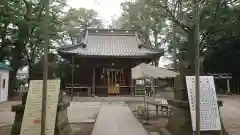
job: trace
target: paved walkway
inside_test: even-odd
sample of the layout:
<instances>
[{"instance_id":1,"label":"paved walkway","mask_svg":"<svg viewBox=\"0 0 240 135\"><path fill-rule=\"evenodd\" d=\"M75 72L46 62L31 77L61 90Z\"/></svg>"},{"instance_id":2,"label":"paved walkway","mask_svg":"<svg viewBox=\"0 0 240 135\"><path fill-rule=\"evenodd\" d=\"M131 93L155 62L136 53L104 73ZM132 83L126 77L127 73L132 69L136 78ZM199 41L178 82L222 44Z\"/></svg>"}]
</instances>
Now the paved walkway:
<instances>
[{"instance_id":1,"label":"paved walkway","mask_svg":"<svg viewBox=\"0 0 240 135\"><path fill-rule=\"evenodd\" d=\"M117 97L115 96L111 96L109 97L73 97L73 101L76 102L111 102L109 101L120 102L124 101L127 102L143 102L143 97L138 97L124 96L126 97L122 96Z\"/></svg>"},{"instance_id":2,"label":"paved walkway","mask_svg":"<svg viewBox=\"0 0 240 135\"><path fill-rule=\"evenodd\" d=\"M13 101L9 101L11 102L6 102L0 103L0 127L8 125L12 125L14 121L14 119L15 113L13 112L11 112L11 106L14 105L18 104L21 102Z\"/></svg>"},{"instance_id":3,"label":"paved walkway","mask_svg":"<svg viewBox=\"0 0 240 135\"><path fill-rule=\"evenodd\" d=\"M95 122L97 115L100 109L101 103L99 102L71 102L70 107L68 107L68 115L69 123L73 124L74 123L91 123Z\"/></svg>"},{"instance_id":4,"label":"paved walkway","mask_svg":"<svg viewBox=\"0 0 240 135\"><path fill-rule=\"evenodd\" d=\"M142 125L135 117L132 113L131 111L126 104L122 103L118 104L103 104L98 115L92 134L93 135L149 135Z\"/></svg>"},{"instance_id":5,"label":"paved walkway","mask_svg":"<svg viewBox=\"0 0 240 135\"><path fill-rule=\"evenodd\" d=\"M240 97L239 95L237 96L222 96L218 98L222 100L223 100L223 107L220 108L220 112L223 119L223 122L226 129L229 134L230 135L239 135L240 133Z\"/></svg>"}]
</instances>

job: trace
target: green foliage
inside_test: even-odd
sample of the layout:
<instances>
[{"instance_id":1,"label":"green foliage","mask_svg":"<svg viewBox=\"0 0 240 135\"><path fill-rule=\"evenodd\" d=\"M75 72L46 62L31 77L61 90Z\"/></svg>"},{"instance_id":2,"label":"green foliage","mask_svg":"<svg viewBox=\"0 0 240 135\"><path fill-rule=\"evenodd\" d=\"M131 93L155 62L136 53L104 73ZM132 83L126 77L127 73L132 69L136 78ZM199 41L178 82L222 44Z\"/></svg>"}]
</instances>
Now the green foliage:
<instances>
[{"instance_id":1,"label":"green foliage","mask_svg":"<svg viewBox=\"0 0 240 135\"><path fill-rule=\"evenodd\" d=\"M167 29L166 21L166 17L163 11L158 11L153 8L152 7L149 3L148 0L137 0L134 2L125 2L121 4L122 8L123 8L123 12L120 18L119 19L119 24L121 28L138 30L139 33L143 36L143 40L145 43L149 42L158 49L160 46L160 42L161 36Z\"/></svg>"},{"instance_id":2,"label":"green foliage","mask_svg":"<svg viewBox=\"0 0 240 135\"><path fill-rule=\"evenodd\" d=\"M61 19L62 23L63 23L62 27L64 34L63 34L65 38L70 39L72 44L76 44L80 42L81 42L81 38L82 36L80 32L87 28L99 28L103 27L102 21L101 20L96 17L98 17L98 13L95 11L90 9L90 10L84 8L80 8L78 9L70 9Z\"/></svg>"},{"instance_id":3,"label":"green foliage","mask_svg":"<svg viewBox=\"0 0 240 135\"><path fill-rule=\"evenodd\" d=\"M4 0L1 1L0 14L0 38L1 36L0 45L0 61L3 61L12 59L12 63L11 66L16 70L22 66L35 64L43 56L44 37L48 36L50 40L49 49L54 50L58 46L64 43L63 40L63 33L67 33L72 36L78 36L80 33L80 31L87 27L101 27L102 25L101 20L97 19L97 13L92 10L88 10L83 8L79 9L71 9L66 13L62 11L67 7L66 0L51 0L49 4L49 16L46 18L44 15L45 9L42 4L40 0L31 1L23 0ZM47 34L44 30L44 25L47 20ZM17 63L13 63L13 61L17 61Z\"/></svg>"},{"instance_id":4,"label":"green foliage","mask_svg":"<svg viewBox=\"0 0 240 135\"><path fill-rule=\"evenodd\" d=\"M140 30L143 33L148 33L144 35L148 35L150 30L154 30L158 33L165 28L165 33L166 41L170 42L170 47L177 48L184 48L190 51L194 51L193 40L194 36L193 36L195 28L194 17L194 8L191 0L174 0L170 1L164 0L135 0L137 1L126 2L122 3L123 13L119 20L122 27L125 28L131 28ZM239 17L239 1L223 0L201 0L200 3L200 39L201 49L205 50L208 45L207 41L225 36L231 37L239 35L239 30L235 28L240 24ZM175 35L173 35L173 30L171 25L175 25L176 28ZM168 26L164 25L167 19L170 22Z\"/></svg>"},{"instance_id":5,"label":"green foliage","mask_svg":"<svg viewBox=\"0 0 240 135\"><path fill-rule=\"evenodd\" d=\"M150 33L150 31L154 31L160 35L163 34L164 38L157 37L161 44L167 41L169 52L173 54L172 49L177 49L177 58L179 59L181 55L181 60L187 61L189 66L194 64L195 54L194 37L195 39L194 33L196 25L194 21L194 9L193 4L191 0L174 0L170 1L166 0L135 0L137 1L126 2L122 3L123 13L119 20L122 27L125 28L131 28L139 30L146 38L154 37L154 33ZM240 13L239 15L240 6L239 1L223 0L200 0L200 14L199 12L200 20L199 24L200 26L200 43L201 55L204 56L204 52L214 43L212 42L217 42L221 39L239 38L239 29L237 29L240 23ZM185 50L183 55L180 54L181 50ZM166 21L168 22L166 26Z\"/></svg>"},{"instance_id":6,"label":"green foliage","mask_svg":"<svg viewBox=\"0 0 240 135\"><path fill-rule=\"evenodd\" d=\"M46 10L46 6L44 0L1 0L0 3L0 21L0 61L9 61L10 65L13 70L10 75L10 79L13 82L9 85L11 90L13 88L17 70L27 65L29 68L29 74L31 74L31 70L34 64L35 64L43 58L44 39L49 37L49 41L48 47L50 51L54 51L54 49L60 45L65 43L63 33L68 33L75 36L79 35L80 31L84 28L92 26L97 27L101 27L101 21L97 18L97 14L94 10L78 9L70 9L67 14L64 12L67 7L66 0L49 0L49 14L46 18L45 14ZM81 27L81 29L71 29L77 26Z\"/></svg>"},{"instance_id":7,"label":"green foliage","mask_svg":"<svg viewBox=\"0 0 240 135\"><path fill-rule=\"evenodd\" d=\"M240 44L240 39L235 39L229 38L231 39L225 39L218 42L213 43L212 45L207 51L205 55L204 63L203 63L205 68L204 68L206 72L211 73L235 73L239 74L240 73L239 69L240 67L239 60L238 60L240 56L240 49L239 42Z\"/></svg>"}]
</instances>

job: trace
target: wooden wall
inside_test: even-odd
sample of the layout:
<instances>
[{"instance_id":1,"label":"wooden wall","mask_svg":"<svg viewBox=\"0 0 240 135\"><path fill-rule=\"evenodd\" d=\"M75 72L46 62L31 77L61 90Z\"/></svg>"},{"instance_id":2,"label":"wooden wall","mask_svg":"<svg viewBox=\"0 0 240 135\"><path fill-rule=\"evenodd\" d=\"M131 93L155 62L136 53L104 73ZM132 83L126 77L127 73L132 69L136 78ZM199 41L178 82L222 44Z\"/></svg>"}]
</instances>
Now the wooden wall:
<instances>
[{"instance_id":1,"label":"wooden wall","mask_svg":"<svg viewBox=\"0 0 240 135\"><path fill-rule=\"evenodd\" d=\"M79 66L78 68L75 68L74 73L74 84L78 84L78 85L90 87L92 88L93 67L84 67ZM103 79L101 79L102 69L102 67L96 67L95 70L95 87L96 87L95 91L95 95L98 96L107 96L108 94L108 84L107 80L104 85ZM131 68L124 68L123 72L124 76L124 83L122 84L120 84L120 95L129 95L131 91L130 92ZM62 77L63 87L62 89L65 89L66 85L72 83L72 78L71 73L72 69L69 69L67 73L68 74L64 76L66 77ZM76 91L80 92L80 96L87 96L87 92L86 90L74 89L74 91Z\"/></svg>"}]
</instances>

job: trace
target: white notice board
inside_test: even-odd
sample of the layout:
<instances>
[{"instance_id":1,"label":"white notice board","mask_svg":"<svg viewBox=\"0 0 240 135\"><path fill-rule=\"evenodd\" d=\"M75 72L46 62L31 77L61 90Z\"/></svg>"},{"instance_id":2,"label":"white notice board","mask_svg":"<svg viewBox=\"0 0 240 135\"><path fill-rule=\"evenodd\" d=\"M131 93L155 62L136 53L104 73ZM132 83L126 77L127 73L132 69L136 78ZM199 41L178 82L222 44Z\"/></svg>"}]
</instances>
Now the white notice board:
<instances>
[{"instance_id":1,"label":"white notice board","mask_svg":"<svg viewBox=\"0 0 240 135\"><path fill-rule=\"evenodd\" d=\"M200 76L200 121L201 121L200 126L200 130L202 131L206 131L221 130L221 126L219 112L217 101L216 91L215 88L213 76ZM195 76L186 76L186 80L190 109L192 123L192 127L193 131L196 131L196 110L195 105L196 107L195 88Z\"/></svg>"},{"instance_id":2,"label":"white notice board","mask_svg":"<svg viewBox=\"0 0 240 135\"><path fill-rule=\"evenodd\" d=\"M26 103L25 108L22 124L20 135L40 135L41 127L41 119L42 91L43 81L41 80L31 80ZM60 86L60 80L48 80L47 89L47 95L46 122L46 135L54 135L56 117L58 101Z\"/></svg>"}]
</instances>

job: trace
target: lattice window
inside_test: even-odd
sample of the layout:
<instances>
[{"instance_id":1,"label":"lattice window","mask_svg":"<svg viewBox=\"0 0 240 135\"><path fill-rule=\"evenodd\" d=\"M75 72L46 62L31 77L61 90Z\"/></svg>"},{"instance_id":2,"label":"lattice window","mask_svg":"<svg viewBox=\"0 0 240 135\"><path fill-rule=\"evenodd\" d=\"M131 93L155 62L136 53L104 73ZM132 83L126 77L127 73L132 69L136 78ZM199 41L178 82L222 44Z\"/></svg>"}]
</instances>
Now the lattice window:
<instances>
[{"instance_id":1,"label":"lattice window","mask_svg":"<svg viewBox=\"0 0 240 135\"><path fill-rule=\"evenodd\" d=\"M100 75L101 81L100 79L101 85L107 85L108 83L108 75L107 71L108 73L107 69L103 68Z\"/></svg>"},{"instance_id":2,"label":"lattice window","mask_svg":"<svg viewBox=\"0 0 240 135\"><path fill-rule=\"evenodd\" d=\"M120 84L124 84L124 82L125 82L123 69L118 69L120 70L116 71L116 76L117 80L116 78L116 83Z\"/></svg>"},{"instance_id":3,"label":"lattice window","mask_svg":"<svg viewBox=\"0 0 240 135\"><path fill-rule=\"evenodd\" d=\"M120 84L124 84L125 82L123 69L107 69L103 68L101 74L101 84L104 85L108 85L108 79L110 79L111 83ZM110 73L110 75L107 74ZM111 78L108 78L109 77Z\"/></svg>"}]
</instances>

